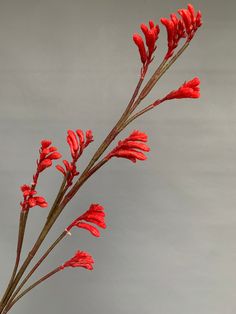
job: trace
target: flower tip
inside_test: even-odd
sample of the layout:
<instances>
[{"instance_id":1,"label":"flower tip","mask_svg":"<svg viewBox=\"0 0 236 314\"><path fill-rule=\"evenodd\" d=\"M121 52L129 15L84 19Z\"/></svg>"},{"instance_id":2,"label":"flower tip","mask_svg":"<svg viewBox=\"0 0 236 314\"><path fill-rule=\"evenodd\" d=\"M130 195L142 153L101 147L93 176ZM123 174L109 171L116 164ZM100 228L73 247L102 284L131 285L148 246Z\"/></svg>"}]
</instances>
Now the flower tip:
<instances>
[{"instance_id":1,"label":"flower tip","mask_svg":"<svg viewBox=\"0 0 236 314\"><path fill-rule=\"evenodd\" d=\"M41 144L42 148L46 148L50 146L52 143L52 141L47 139L45 139L41 141Z\"/></svg>"},{"instance_id":2,"label":"flower tip","mask_svg":"<svg viewBox=\"0 0 236 314\"><path fill-rule=\"evenodd\" d=\"M153 20L149 20L149 25L151 29L155 27L155 24Z\"/></svg>"}]
</instances>

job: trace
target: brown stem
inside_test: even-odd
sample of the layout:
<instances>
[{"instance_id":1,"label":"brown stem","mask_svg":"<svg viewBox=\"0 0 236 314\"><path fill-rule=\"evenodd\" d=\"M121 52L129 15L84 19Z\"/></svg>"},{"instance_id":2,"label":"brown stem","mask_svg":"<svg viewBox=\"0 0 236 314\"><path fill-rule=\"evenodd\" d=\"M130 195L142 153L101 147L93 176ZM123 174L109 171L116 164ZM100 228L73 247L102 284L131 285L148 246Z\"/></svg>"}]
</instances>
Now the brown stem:
<instances>
[{"instance_id":1,"label":"brown stem","mask_svg":"<svg viewBox=\"0 0 236 314\"><path fill-rule=\"evenodd\" d=\"M157 106L163 102L162 100L158 100L156 101L150 105L141 110L132 116L128 119L126 121L122 127L121 127L120 131L121 131L128 125L136 119L145 113L149 111Z\"/></svg>"},{"instance_id":2,"label":"brown stem","mask_svg":"<svg viewBox=\"0 0 236 314\"><path fill-rule=\"evenodd\" d=\"M10 290L12 282L13 282L16 275L20 260L21 253L24 237L26 224L28 215L28 211L21 211L20 216L19 223L19 227L17 244L17 248L15 264L13 270L9 283L5 292L2 299L3 300L7 295ZM1 307L2 305L2 300L1 302Z\"/></svg>"},{"instance_id":3,"label":"brown stem","mask_svg":"<svg viewBox=\"0 0 236 314\"><path fill-rule=\"evenodd\" d=\"M0 313L2 313L2 311L6 304L10 298L26 269L29 264L38 250L51 228L58 216L54 215L54 211L59 207L59 204L64 195L64 188L65 182L66 180L64 179L61 185L61 187L59 191L52 207L49 214L51 216L47 220L35 244L25 260L20 269L15 277L13 282L10 284L1 301L0 309Z\"/></svg>"},{"instance_id":4,"label":"brown stem","mask_svg":"<svg viewBox=\"0 0 236 314\"><path fill-rule=\"evenodd\" d=\"M57 245L67 234L67 231L63 231L61 234L53 243L48 249L45 253L39 260L27 275L15 291L10 299L7 304L6 307L7 308L9 304L11 304L14 299L20 291L22 288L41 264L46 258L50 253Z\"/></svg>"},{"instance_id":5,"label":"brown stem","mask_svg":"<svg viewBox=\"0 0 236 314\"><path fill-rule=\"evenodd\" d=\"M18 301L26 294L41 283L43 282L61 270L60 267L57 267L57 268L47 274L37 281L31 285L25 290L16 298L15 298L13 302L6 307L3 312L3 314L5 314L11 309L14 304Z\"/></svg>"}]
</instances>

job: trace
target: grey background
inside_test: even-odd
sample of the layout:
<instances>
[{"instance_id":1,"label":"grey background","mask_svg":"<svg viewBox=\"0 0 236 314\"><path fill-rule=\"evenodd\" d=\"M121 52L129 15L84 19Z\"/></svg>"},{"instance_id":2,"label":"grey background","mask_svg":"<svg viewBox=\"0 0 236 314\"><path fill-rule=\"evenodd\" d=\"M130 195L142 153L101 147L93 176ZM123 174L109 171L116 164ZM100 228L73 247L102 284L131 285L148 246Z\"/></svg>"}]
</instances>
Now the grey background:
<instances>
[{"instance_id":1,"label":"grey background","mask_svg":"<svg viewBox=\"0 0 236 314\"><path fill-rule=\"evenodd\" d=\"M236 78L235 55L235 1L201 0L192 2L204 14L204 25L184 55L161 81L149 97L150 101L177 87L184 81L198 75L202 82L202 97L199 101L187 100L165 104L130 127L123 136L135 128L145 131L149 134L151 151L146 162L134 165L125 160L114 160L88 182L66 210L44 246L48 245L63 228L92 202L99 202L104 205L108 214L108 227L100 239L95 239L85 232L74 231L72 237L63 242L43 266L37 276L50 270L71 256L77 248L89 251L96 260L95 270L91 273L84 270L68 270L59 274L19 302L11 313L52 313L177 314L233 314L236 310L236 266L235 121L235 88ZM0 182L1 218L0 227L0 287L2 291L9 277L15 253L20 194L19 187L22 183L30 183L39 142L43 138L51 138L63 153L67 154L67 146L64 140L67 128L94 129L95 140L81 161L81 169L122 112L136 82L139 71L139 57L131 39L133 33L138 31L139 24L151 18L156 20L186 5L186 1L154 0L119 1L27 0L0 0ZM34 208L31 213L27 230L28 234L24 252L31 246L45 219L47 209ZM41 179L39 192L52 202L59 183L59 174L51 170ZM166 35L163 27L158 56L155 62L161 60L165 50Z\"/></svg>"}]
</instances>

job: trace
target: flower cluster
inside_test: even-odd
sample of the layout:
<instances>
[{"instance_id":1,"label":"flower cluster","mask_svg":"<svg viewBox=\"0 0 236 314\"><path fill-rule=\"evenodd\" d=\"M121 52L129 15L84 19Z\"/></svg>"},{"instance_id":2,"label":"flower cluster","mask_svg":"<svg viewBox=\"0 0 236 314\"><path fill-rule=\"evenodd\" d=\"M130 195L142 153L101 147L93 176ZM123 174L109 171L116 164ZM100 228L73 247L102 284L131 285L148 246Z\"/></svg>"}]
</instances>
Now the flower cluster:
<instances>
[{"instance_id":1,"label":"flower cluster","mask_svg":"<svg viewBox=\"0 0 236 314\"><path fill-rule=\"evenodd\" d=\"M200 96L200 89L199 84L200 86L200 81L198 77L196 77L191 80L186 82L178 89L171 92L166 96L162 99L162 101L174 99L191 98L199 98Z\"/></svg>"},{"instance_id":2,"label":"flower cluster","mask_svg":"<svg viewBox=\"0 0 236 314\"><path fill-rule=\"evenodd\" d=\"M92 204L90 207L84 214L80 216L71 223L66 229L68 233L73 227L77 227L82 228L87 230L94 236L99 237L100 233L98 229L89 223L95 224L96 225L101 228L105 229L106 227L105 218L105 214L104 209L101 205L97 204Z\"/></svg>"},{"instance_id":3,"label":"flower cluster","mask_svg":"<svg viewBox=\"0 0 236 314\"><path fill-rule=\"evenodd\" d=\"M67 267L73 267L73 268L77 267L81 267L85 268L89 270L93 270L93 266L94 262L93 258L89 253L82 251L77 251L73 257L60 266L61 271L62 270Z\"/></svg>"},{"instance_id":4,"label":"flower cluster","mask_svg":"<svg viewBox=\"0 0 236 314\"><path fill-rule=\"evenodd\" d=\"M158 39L159 34L160 30L159 26L155 24L151 19L149 22L149 27L145 24L141 24L141 26L140 27L145 37L146 46L145 48L144 42L142 38L139 34L135 33L133 36L133 39L139 50L140 57L143 64L144 65L148 65L152 60L154 51L156 50L156 42Z\"/></svg>"},{"instance_id":5,"label":"flower cluster","mask_svg":"<svg viewBox=\"0 0 236 314\"><path fill-rule=\"evenodd\" d=\"M135 130L125 139L118 142L118 144L105 158L108 160L113 157L121 158L125 158L130 160L135 163L138 160L146 160L147 158L145 154L142 152L149 152L150 148L145 144L146 143L148 138L146 134L137 130Z\"/></svg>"},{"instance_id":6,"label":"flower cluster","mask_svg":"<svg viewBox=\"0 0 236 314\"><path fill-rule=\"evenodd\" d=\"M201 12L199 10L196 14L194 8L190 3L187 9L181 9L177 11L181 17L180 19L174 14L170 14L170 19L165 18L161 18L161 23L165 26L167 31L168 49L167 53L165 57L166 60L170 58L173 54L175 49L178 45L180 39L187 37L187 41L191 40L195 34L197 30L202 24L201 16Z\"/></svg>"},{"instance_id":7,"label":"flower cluster","mask_svg":"<svg viewBox=\"0 0 236 314\"><path fill-rule=\"evenodd\" d=\"M77 170L76 163L86 147L92 142L93 142L93 138L92 131L88 129L85 133L81 130L76 130L76 133L72 130L68 130L67 133L67 142L70 148L71 158L72 156L72 161L70 162L66 160L63 160L64 167L60 165L56 165L57 170L61 172L66 178L67 176L67 186L70 186L75 176L76 176L80 173Z\"/></svg>"},{"instance_id":8,"label":"flower cluster","mask_svg":"<svg viewBox=\"0 0 236 314\"><path fill-rule=\"evenodd\" d=\"M37 193L35 189L37 184L40 173L51 166L52 166L53 160L60 159L62 155L58 152L56 147L51 145L53 143L49 140L45 139L41 141L41 146L39 152L39 158L37 161L37 166L35 174L33 176L33 181L31 185L31 186L25 184L25 185L21 186L21 190L23 195L23 200L20 204L22 208L22 211L28 211L30 207L31 208L37 206L43 207L47 207L47 203L44 198L45 197L40 196L36 196Z\"/></svg>"},{"instance_id":9,"label":"flower cluster","mask_svg":"<svg viewBox=\"0 0 236 314\"><path fill-rule=\"evenodd\" d=\"M44 197L40 196L35 196L37 193L37 191L33 189L32 188L32 187L28 185L24 185L20 187L23 195L23 199L25 199L20 204L22 208L22 211L28 211L28 209L36 206L45 207L49 206L48 205Z\"/></svg>"}]
</instances>

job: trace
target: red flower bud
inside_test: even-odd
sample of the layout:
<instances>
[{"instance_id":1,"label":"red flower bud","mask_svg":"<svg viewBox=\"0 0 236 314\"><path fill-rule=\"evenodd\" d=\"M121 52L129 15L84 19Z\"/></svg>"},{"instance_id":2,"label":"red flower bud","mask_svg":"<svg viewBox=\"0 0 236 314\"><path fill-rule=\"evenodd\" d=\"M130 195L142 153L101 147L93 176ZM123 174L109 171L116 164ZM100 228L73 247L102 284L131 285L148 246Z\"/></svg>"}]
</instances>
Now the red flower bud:
<instances>
[{"instance_id":1,"label":"red flower bud","mask_svg":"<svg viewBox=\"0 0 236 314\"><path fill-rule=\"evenodd\" d=\"M90 143L94 141L92 131L91 130L87 130L85 136L86 136L86 140L85 147L87 147Z\"/></svg>"},{"instance_id":2,"label":"red flower bud","mask_svg":"<svg viewBox=\"0 0 236 314\"><path fill-rule=\"evenodd\" d=\"M31 208L37 205L36 199L32 197L33 198L29 198L27 202L30 208Z\"/></svg>"},{"instance_id":3,"label":"red flower bud","mask_svg":"<svg viewBox=\"0 0 236 314\"><path fill-rule=\"evenodd\" d=\"M96 237L100 237L100 233L98 229L95 227L87 223L83 222L80 222L80 220L76 225L77 227L85 229L89 231L92 235Z\"/></svg>"},{"instance_id":4,"label":"red flower bud","mask_svg":"<svg viewBox=\"0 0 236 314\"><path fill-rule=\"evenodd\" d=\"M66 173L64 169L61 165L56 165L56 169L61 172L65 177L66 175Z\"/></svg>"},{"instance_id":5,"label":"red flower bud","mask_svg":"<svg viewBox=\"0 0 236 314\"><path fill-rule=\"evenodd\" d=\"M147 60L147 55L146 51L142 37L138 34L134 34L133 37L133 39L139 50L140 57L143 64L145 64Z\"/></svg>"},{"instance_id":6,"label":"red flower bud","mask_svg":"<svg viewBox=\"0 0 236 314\"><path fill-rule=\"evenodd\" d=\"M79 139L80 145L82 148L84 145L84 134L82 130L78 129L77 131L76 129L76 133Z\"/></svg>"},{"instance_id":7,"label":"red flower bud","mask_svg":"<svg viewBox=\"0 0 236 314\"><path fill-rule=\"evenodd\" d=\"M67 171L71 171L73 167L72 166L67 160L63 160L63 162Z\"/></svg>"},{"instance_id":8,"label":"red flower bud","mask_svg":"<svg viewBox=\"0 0 236 314\"><path fill-rule=\"evenodd\" d=\"M43 161L39 163L38 167L38 171L41 172L52 165L52 161L49 159L43 159L45 160L41 160Z\"/></svg>"},{"instance_id":9,"label":"red flower bud","mask_svg":"<svg viewBox=\"0 0 236 314\"><path fill-rule=\"evenodd\" d=\"M50 156L49 154L47 158L52 160L56 160L61 158L63 156L58 152L54 152L50 154Z\"/></svg>"},{"instance_id":10,"label":"red flower bud","mask_svg":"<svg viewBox=\"0 0 236 314\"><path fill-rule=\"evenodd\" d=\"M67 134L68 132L67 141L69 145L71 150L72 156L78 152L79 146L79 145L75 132L71 130L69 130L68 129Z\"/></svg>"},{"instance_id":11,"label":"red flower bud","mask_svg":"<svg viewBox=\"0 0 236 314\"><path fill-rule=\"evenodd\" d=\"M49 148L49 152L53 152L57 151L57 147L53 146L52 146L50 147Z\"/></svg>"}]
</instances>

